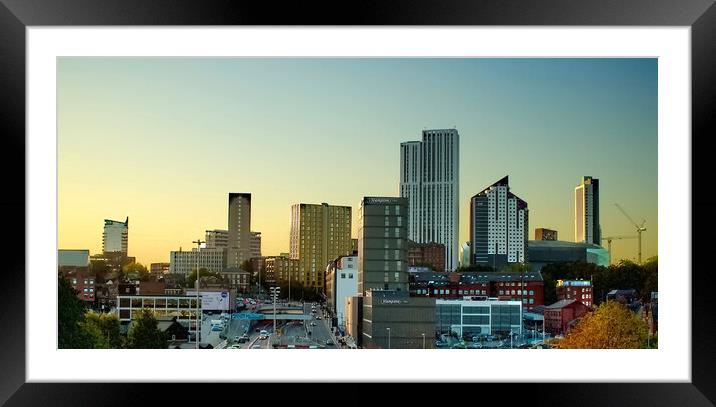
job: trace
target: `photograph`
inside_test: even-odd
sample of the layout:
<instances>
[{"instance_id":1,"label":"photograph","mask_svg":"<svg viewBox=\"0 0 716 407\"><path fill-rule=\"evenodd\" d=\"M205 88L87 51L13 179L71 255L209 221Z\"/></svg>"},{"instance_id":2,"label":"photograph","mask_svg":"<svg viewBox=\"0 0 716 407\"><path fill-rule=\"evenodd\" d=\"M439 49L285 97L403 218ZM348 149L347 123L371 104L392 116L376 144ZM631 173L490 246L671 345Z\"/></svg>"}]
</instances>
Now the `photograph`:
<instances>
[{"instance_id":1,"label":"photograph","mask_svg":"<svg viewBox=\"0 0 716 407\"><path fill-rule=\"evenodd\" d=\"M57 287L57 349L229 349L244 352L259 349L329 349L361 353L368 349L417 349L438 352L454 348L466 353L526 349L658 349L659 57L242 57L58 56L56 62L57 224L57 273L42 277Z\"/></svg>"}]
</instances>

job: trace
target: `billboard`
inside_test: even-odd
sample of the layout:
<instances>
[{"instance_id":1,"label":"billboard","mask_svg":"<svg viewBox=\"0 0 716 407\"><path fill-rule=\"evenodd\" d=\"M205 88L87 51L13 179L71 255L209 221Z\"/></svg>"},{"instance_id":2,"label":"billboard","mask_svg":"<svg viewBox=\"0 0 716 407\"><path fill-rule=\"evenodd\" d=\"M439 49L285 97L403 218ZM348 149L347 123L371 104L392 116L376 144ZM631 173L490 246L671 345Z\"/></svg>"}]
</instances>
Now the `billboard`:
<instances>
[{"instance_id":1,"label":"billboard","mask_svg":"<svg viewBox=\"0 0 716 407\"><path fill-rule=\"evenodd\" d=\"M227 289L226 291L199 291L202 299L202 310L219 311L227 311L233 308L230 301L230 295ZM187 296L196 296L196 291L187 291Z\"/></svg>"}]
</instances>

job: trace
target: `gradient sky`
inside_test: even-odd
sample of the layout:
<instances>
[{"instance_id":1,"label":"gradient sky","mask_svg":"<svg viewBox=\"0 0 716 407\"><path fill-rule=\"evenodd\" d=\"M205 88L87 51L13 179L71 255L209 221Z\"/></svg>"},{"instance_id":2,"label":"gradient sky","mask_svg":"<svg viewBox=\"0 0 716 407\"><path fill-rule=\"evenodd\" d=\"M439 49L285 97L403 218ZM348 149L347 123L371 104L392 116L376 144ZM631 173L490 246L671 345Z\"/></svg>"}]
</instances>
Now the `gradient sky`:
<instances>
[{"instance_id":1,"label":"gradient sky","mask_svg":"<svg viewBox=\"0 0 716 407\"><path fill-rule=\"evenodd\" d=\"M657 59L302 59L184 58L59 58L58 63L58 162L59 248L101 252L103 219L129 219L129 254L142 263L168 262L170 250L187 249L208 229L227 228L228 192L252 192L252 230L263 232L263 256L288 252L290 205L299 202L354 206L353 233L356 237L357 212L362 196L398 196L400 142L421 139L421 129L457 127L460 135L460 241L468 241L469 197L508 174L511 191L529 203L531 240L537 227L558 229L560 240L574 241L574 189L584 174L600 178L602 236L635 234L632 226L613 204L619 202L638 223L645 218L647 230L643 236L643 258L657 255ZM637 258L637 240L614 241L614 258Z\"/></svg>"}]
</instances>

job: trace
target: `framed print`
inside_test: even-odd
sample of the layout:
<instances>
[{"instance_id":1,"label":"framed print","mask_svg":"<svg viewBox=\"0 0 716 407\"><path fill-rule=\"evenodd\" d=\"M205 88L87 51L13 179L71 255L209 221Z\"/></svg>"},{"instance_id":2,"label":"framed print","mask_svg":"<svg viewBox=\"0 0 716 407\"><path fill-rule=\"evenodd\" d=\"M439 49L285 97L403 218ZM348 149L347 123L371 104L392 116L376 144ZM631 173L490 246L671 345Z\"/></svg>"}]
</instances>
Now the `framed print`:
<instances>
[{"instance_id":1,"label":"framed print","mask_svg":"<svg viewBox=\"0 0 716 407\"><path fill-rule=\"evenodd\" d=\"M413 4L407 2L361 5L349 14L300 4L272 11L243 2L202 5L186 3L1 1L0 15L5 149L7 245L12 253L5 277L0 400L8 405L96 403L112 391L111 405L136 401L138 383L377 382L467 382L489 392L492 386L529 397L504 400L513 405L538 400L559 405L712 405L716 401L710 283L705 264L706 243L691 220L712 208L702 153L710 151L705 130L712 110L716 10L709 1L675 5L642 1L604 6L583 2ZM419 397L441 402L442 389ZM183 402L180 389L167 397Z\"/></svg>"}]
</instances>

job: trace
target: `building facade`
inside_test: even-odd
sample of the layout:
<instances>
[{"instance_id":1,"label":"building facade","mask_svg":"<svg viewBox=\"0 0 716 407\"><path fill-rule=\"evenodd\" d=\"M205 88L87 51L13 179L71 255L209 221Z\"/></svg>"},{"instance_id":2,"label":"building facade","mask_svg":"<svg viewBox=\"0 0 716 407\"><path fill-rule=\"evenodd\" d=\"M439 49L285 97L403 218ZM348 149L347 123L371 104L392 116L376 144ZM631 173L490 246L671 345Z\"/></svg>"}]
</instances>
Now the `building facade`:
<instances>
[{"instance_id":1,"label":"building facade","mask_svg":"<svg viewBox=\"0 0 716 407\"><path fill-rule=\"evenodd\" d=\"M544 305L544 280L539 272L512 273L492 272L464 272L460 273L414 273L410 275L410 295L429 297L440 299L460 299L467 296L478 296L486 298L496 298L500 300L521 302L524 308L529 310Z\"/></svg>"},{"instance_id":2,"label":"building facade","mask_svg":"<svg viewBox=\"0 0 716 407\"><path fill-rule=\"evenodd\" d=\"M556 241L558 240L558 232L555 230L548 229L544 228L536 228L535 231L535 240Z\"/></svg>"},{"instance_id":3,"label":"building facade","mask_svg":"<svg viewBox=\"0 0 716 407\"><path fill-rule=\"evenodd\" d=\"M151 263L150 266L150 272L153 274L165 274L170 272L170 263Z\"/></svg>"},{"instance_id":4,"label":"building facade","mask_svg":"<svg viewBox=\"0 0 716 407\"><path fill-rule=\"evenodd\" d=\"M323 290L325 279L325 270L330 260L342 255L350 255L352 251L351 233L352 211L350 206L333 206L326 203L318 204L299 203L291 206L290 247L290 258L299 260L299 282L307 287L312 287Z\"/></svg>"},{"instance_id":5,"label":"building facade","mask_svg":"<svg viewBox=\"0 0 716 407\"><path fill-rule=\"evenodd\" d=\"M435 315L435 300L430 298L410 297L406 291L380 290L368 290L363 299L362 342L363 348L382 349L434 349Z\"/></svg>"},{"instance_id":6,"label":"building facade","mask_svg":"<svg viewBox=\"0 0 716 407\"><path fill-rule=\"evenodd\" d=\"M120 252L125 256L127 256L128 250L128 216L124 222L106 219L104 220L103 239L103 253L115 253Z\"/></svg>"},{"instance_id":7,"label":"building facade","mask_svg":"<svg viewBox=\"0 0 716 407\"><path fill-rule=\"evenodd\" d=\"M557 280L556 287L556 291L558 300L575 300L580 302L590 308L593 306L594 299L593 294L593 286L590 280Z\"/></svg>"},{"instance_id":8,"label":"building facade","mask_svg":"<svg viewBox=\"0 0 716 407\"><path fill-rule=\"evenodd\" d=\"M227 248L228 246L228 238L229 232L226 230L214 229L216 230L206 230L205 236L206 248L212 249Z\"/></svg>"},{"instance_id":9,"label":"building facade","mask_svg":"<svg viewBox=\"0 0 716 407\"><path fill-rule=\"evenodd\" d=\"M466 267L470 265L471 263L471 253L470 242L465 242L461 245L460 250L460 266L462 267Z\"/></svg>"},{"instance_id":10,"label":"building facade","mask_svg":"<svg viewBox=\"0 0 716 407\"><path fill-rule=\"evenodd\" d=\"M359 248L358 263L359 272L358 291L363 294L372 289L403 291L408 292L407 253L408 198L386 197L364 197L362 201L359 216L358 244Z\"/></svg>"},{"instance_id":11,"label":"building facade","mask_svg":"<svg viewBox=\"0 0 716 407\"><path fill-rule=\"evenodd\" d=\"M126 325L130 323L132 319L144 309L148 309L153 313L156 318L169 317L176 317L178 322L184 326L191 332L196 333L197 312L201 315L201 307L197 308L197 303L196 296L168 295L118 295L116 312L119 318L121 324Z\"/></svg>"},{"instance_id":12,"label":"building facade","mask_svg":"<svg viewBox=\"0 0 716 407\"><path fill-rule=\"evenodd\" d=\"M299 266L299 260L284 256L268 256L263 257L265 277L265 281L270 284L278 284L291 282L292 283L300 281Z\"/></svg>"},{"instance_id":13,"label":"building facade","mask_svg":"<svg viewBox=\"0 0 716 407\"><path fill-rule=\"evenodd\" d=\"M507 335L511 332L518 335L522 334L522 303L518 301L490 299L476 299L467 298L451 300L441 299L436 300L436 323L435 330L440 334L456 333L460 337L470 337L482 335Z\"/></svg>"},{"instance_id":14,"label":"building facade","mask_svg":"<svg viewBox=\"0 0 716 407\"><path fill-rule=\"evenodd\" d=\"M436 130L422 130L422 141L401 142L400 184L400 196L409 200L408 238L419 243L437 242L445 246L445 271L453 271L458 265L459 193L459 135L457 129L440 129Z\"/></svg>"},{"instance_id":15,"label":"building facade","mask_svg":"<svg viewBox=\"0 0 716 407\"><path fill-rule=\"evenodd\" d=\"M436 271L443 271L446 269L445 264L445 248L443 244L435 243L418 243L408 240L408 264L411 266L423 266L428 265Z\"/></svg>"},{"instance_id":16,"label":"building facade","mask_svg":"<svg viewBox=\"0 0 716 407\"><path fill-rule=\"evenodd\" d=\"M197 268L197 261L199 269L205 268L209 271L219 273L223 271L226 266L226 250L222 249L210 249L206 248L198 249L195 248L190 251L174 251L170 252L170 262L169 273L174 274L181 274L188 275L193 270Z\"/></svg>"},{"instance_id":17,"label":"building facade","mask_svg":"<svg viewBox=\"0 0 716 407\"><path fill-rule=\"evenodd\" d=\"M530 268L533 271L540 271L546 264L552 264L582 262L590 263L602 266L609 266L609 252L600 246L586 243L578 243L558 241L534 240L528 242L528 249Z\"/></svg>"},{"instance_id":18,"label":"building facade","mask_svg":"<svg viewBox=\"0 0 716 407\"><path fill-rule=\"evenodd\" d=\"M261 232L251 232L250 254L250 258L261 257Z\"/></svg>"},{"instance_id":19,"label":"building facade","mask_svg":"<svg viewBox=\"0 0 716 407\"><path fill-rule=\"evenodd\" d=\"M250 258L251 246L251 193L229 193L228 218L228 239L226 253L226 263L228 267L239 268L242 262Z\"/></svg>"},{"instance_id":20,"label":"building facade","mask_svg":"<svg viewBox=\"0 0 716 407\"><path fill-rule=\"evenodd\" d=\"M528 262L527 244L528 240L528 208L526 202L510 192L508 175L471 198L470 213L470 243L472 259L471 264L488 266L498 270L511 263L524 263Z\"/></svg>"},{"instance_id":21,"label":"building facade","mask_svg":"<svg viewBox=\"0 0 716 407\"><path fill-rule=\"evenodd\" d=\"M580 184L575 187L575 242L601 245L601 231L599 213L599 180L588 176L583 176Z\"/></svg>"},{"instance_id":22,"label":"building facade","mask_svg":"<svg viewBox=\"0 0 716 407\"><path fill-rule=\"evenodd\" d=\"M587 306L576 300L561 300L544 308L544 317L545 331L553 335L564 335L576 324L578 319L585 315L589 310Z\"/></svg>"},{"instance_id":23,"label":"building facade","mask_svg":"<svg viewBox=\"0 0 716 407\"><path fill-rule=\"evenodd\" d=\"M327 306L336 326L345 327L346 321L346 309L345 311L346 298L354 296L358 294L358 256L341 256L330 262L326 270L326 286Z\"/></svg>"}]
</instances>

